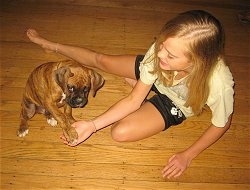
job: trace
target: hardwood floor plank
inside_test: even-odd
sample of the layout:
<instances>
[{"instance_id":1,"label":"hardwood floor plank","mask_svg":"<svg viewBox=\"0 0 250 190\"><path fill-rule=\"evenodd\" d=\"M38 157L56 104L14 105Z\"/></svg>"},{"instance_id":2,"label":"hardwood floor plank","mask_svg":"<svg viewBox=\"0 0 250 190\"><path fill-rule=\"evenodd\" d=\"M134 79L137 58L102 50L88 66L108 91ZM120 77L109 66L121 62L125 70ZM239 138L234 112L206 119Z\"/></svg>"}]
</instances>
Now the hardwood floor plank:
<instances>
[{"instance_id":1,"label":"hardwood floor plank","mask_svg":"<svg viewBox=\"0 0 250 190\"><path fill-rule=\"evenodd\" d=\"M211 190L211 188L215 190L233 190L237 189L244 190L248 190L250 186L247 184L227 184L213 183L215 184L207 183L191 183L171 182L167 181L161 182L137 181L133 181L135 180L130 181L126 179L119 180L111 179L106 180L104 179L88 179L80 178L72 176L71 178L59 177L51 177L49 184L46 180L47 178L46 176L26 175L6 174L2 174L3 179L4 183L0 185L2 189L10 190L11 189L19 190L23 189L32 190L37 189L35 190L42 189L40 190L47 189L70 189L75 188L73 189L88 190L110 190L115 189L138 190L148 190L153 189L157 190L168 189L173 190L177 189L186 190ZM31 178L32 178L33 183L29 183Z\"/></svg>"},{"instance_id":2,"label":"hardwood floor plank","mask_svg":"<svg viewBox=\"0 0 250 190\"><path fill-rule=\"evenodd\" d=\"M2 158L8 167L2 167L2 173L11 173L17 175L25 175L44 176L45 174L49 177L66 177L64 178L72 177L85 179L101 179L106 180L110 179L117 180L121 180L125 179L129 181L141 181L160 182L167 181L187 183L209 183L211 180L215 183L224 183L241 184L248 183L249 179L248 174L250 170L246 168L227 168L207 167L206 172L200 167L192 166L181 178L177 179L168 180L162 178L161 173L163 166L159 165L140 165L132 163L93 163L91 159L87 161L81 162L69 162L62 159L59 163L60 157L56 160L48 160L26 159L22 159L14 158L10 159ZM195 177L191 174L196 173ZM206 178L202 177L206 174ZM48 174L48 167L50 172ZM229 174L231 175L224 175Z\"/></svg>"}]
</instances>

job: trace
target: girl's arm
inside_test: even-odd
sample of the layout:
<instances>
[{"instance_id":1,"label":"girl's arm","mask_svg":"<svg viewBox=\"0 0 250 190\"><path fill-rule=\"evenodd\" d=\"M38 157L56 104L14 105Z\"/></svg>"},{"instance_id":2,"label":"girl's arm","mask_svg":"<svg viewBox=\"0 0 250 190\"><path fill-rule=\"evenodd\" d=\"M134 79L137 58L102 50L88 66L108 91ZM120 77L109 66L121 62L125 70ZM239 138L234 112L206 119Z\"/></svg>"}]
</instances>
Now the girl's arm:
<instances>
[{"instance_id":1,"label":"girl's arm","mask_svg":"<svg viewBox=\"0 0 250 190\"><path fill-rule=\"evenodd\" d=\"M148 85L144 84L141 80L138 80L138 81L129 95L119 101L111 107L105 112L96 118L94 120L95 125L96 129L97 130L101 129L113 123L118 121L140 108L141 105L143 101L144 101L152 86L153 85Z\"/></svg>"},{"instance_id":2,"label":"girl's arm","mask_svg":"<svg viewBox=\"0 0 250 190\"><path fill-rule=\"evenodd\" d=\"M169 160L168 164L165 167L162 172L163 173L163 177L172 178L170 177L175 177L175 178L181 175L187 168L190 164L192 160L200 154L200 153L213 144L222 137L225 132L229 129L231 122L231 115L228 120L228 121L224 127L217 127L213 125L210 126L196 142L184 151L176 154L172 156Z\"/></svg>"}]
</instances>

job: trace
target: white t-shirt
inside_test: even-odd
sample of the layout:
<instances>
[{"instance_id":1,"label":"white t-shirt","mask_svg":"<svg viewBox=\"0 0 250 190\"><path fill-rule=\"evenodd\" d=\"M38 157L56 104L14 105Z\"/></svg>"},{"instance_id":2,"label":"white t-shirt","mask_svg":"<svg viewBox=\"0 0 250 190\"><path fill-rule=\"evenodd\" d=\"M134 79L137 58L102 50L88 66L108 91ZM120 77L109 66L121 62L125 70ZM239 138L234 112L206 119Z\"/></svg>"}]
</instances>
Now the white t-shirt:
<instances>
[{"instance_id":1,"label":"white t-shirt","mask_svg":"<svg viewBox=\"0 0 250 190\"><path fill-rule=\"evenodd\" d=\"M233 106L234 98L233 100L234 92L233 88L234 84L232 75L228 67L224 64L223 60L219 60L217 65L211 77L210 84L210 90L208 98L206 103L210 108L212 112L212 121L211 119L212 124L218 127L224 127L227 121L229 116L233 111ZM189 117L195 115L192 111L191 107L184 107L187 97L188 89L185 83L187 78L185 78L178 80L174 80L172 87L167 87L162 84L158 79L157 75L149 73L153 70L154 64L154 57L153 59L154 51L154 43L150 48L141 62L139 69L140 71L140 78L142 82L149 85L154 84L160 93L164 94L174 102L181 110L186 117Z\"/></svg>"}]
</instances>

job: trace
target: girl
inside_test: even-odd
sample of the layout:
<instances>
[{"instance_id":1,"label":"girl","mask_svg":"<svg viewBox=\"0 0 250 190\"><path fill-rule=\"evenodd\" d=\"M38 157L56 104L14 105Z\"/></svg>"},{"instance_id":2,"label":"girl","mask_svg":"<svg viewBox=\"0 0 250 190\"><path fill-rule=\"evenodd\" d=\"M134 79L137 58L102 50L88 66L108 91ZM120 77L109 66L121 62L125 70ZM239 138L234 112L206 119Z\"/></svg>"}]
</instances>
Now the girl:
<instances>
[{"instance_id":1,"label":"girl","mask_svg":"<svg viewBox=\"0 0 250 190\"><path fill-rule=\"evenodd\" d=\"M134 87L129 95L112 106L104 113L90 121L79 121L73 124L79 136L78 140L76 144L70 144L64 136L61 137L65 143L70 146L74 146L84 141L93 133L109 125L113 124L111 132L113 139L120 142L129 141L135 141L149 137L169 128L170 126L179 124L187 118L191 116L200 114L205 105L209 106L212 112L211 125L197 141L181 152L177 153L170 158L167 164L162 171L163 177L171 178L180 176L187 168L190 164L192 160L204 150L217 141L229 128L233 111L233 96L234 92L233 88L234 82L231 74L223 59L224 43L224 31L219 21L213 16L207 12L199 10L195 10L181 13L165 24L154 44L150 47L145 56L140 55L136 56L130 55L107 55L99 53L83 48L69 46L52 42L42 38L34 29L30 29L26 32L30 40L48 50L56 52L71 58L87 66L97 68L109 73L124 77ZM145 100L151 89L156 93L151 99Z\"/></svg>"}]
</instances>

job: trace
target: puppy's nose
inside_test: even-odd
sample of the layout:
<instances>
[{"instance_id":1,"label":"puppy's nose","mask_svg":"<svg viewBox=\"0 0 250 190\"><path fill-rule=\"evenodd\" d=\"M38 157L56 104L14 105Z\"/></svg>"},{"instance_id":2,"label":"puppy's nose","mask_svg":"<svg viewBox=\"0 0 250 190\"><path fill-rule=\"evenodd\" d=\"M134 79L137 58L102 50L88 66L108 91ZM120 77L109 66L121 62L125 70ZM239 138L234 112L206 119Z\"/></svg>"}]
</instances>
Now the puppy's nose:
<instances>
[{"instance_id":1,"label":"puppy's nose","mask_svg":"<svg viewBox=\"0 0 250 190\"><path fill-rule=\"evenodd\" d=\"M81 104L83 102L83 98L79 97L75 97L73 100L73 103L77 105L77 104Z\"/></svg>"},{"instance_id":2,"label":"puppy's nose","mask_svg":"<svg viewBox=\"0 0 250 190\"><path fill-rule=\"evenodd\" d=\"M84 104L85 106L87 102L87 98L81 97L76 97L72 98L69 102L69 105L73 108L77 108L84 107Z\"/></svg>"}]
</instances>

